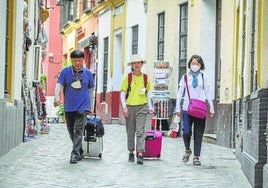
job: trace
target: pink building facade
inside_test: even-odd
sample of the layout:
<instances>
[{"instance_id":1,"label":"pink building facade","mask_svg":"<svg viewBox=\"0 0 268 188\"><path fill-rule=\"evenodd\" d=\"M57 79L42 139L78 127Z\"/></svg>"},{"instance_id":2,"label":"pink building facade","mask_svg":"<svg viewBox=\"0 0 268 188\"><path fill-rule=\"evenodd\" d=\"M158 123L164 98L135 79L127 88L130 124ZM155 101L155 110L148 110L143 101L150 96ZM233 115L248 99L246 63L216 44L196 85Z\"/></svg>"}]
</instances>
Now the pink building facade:
<instances>
[{"instance_id":1,"label":"pink building facade","mask_svg":"<svg viewBox=\"0 0 268 188\"><path fill-rule=\"evenodd\" d=\"M44 57L42 63L42 74L47 77L46 78L46 86L44 90L47 96L54 96L54 90L57 80L57 76L62 67L62 39L60 33L60 7L55 4L56 2L52 0L48 0L46 6L48 7L46 7L49 11L49 18L45 21L43 26L47 36L48 40L46 48L44 52Z\"/></svg>"}]
</instances>

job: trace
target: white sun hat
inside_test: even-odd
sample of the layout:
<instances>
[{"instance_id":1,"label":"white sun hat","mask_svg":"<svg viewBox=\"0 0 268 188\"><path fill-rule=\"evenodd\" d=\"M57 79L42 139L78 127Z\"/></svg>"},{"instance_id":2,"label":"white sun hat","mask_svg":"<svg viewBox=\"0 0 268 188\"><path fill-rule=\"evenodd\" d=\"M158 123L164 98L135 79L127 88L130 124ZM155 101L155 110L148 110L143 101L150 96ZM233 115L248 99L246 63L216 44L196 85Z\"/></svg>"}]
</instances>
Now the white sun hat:
<instances>
[{"instance_id":1,"label":"white sun hat","mask_svg":"<svg viewBox=\"0 0 268 188\"><path fill-rule=\"evenodd\" d=\"M132 63L137 62L142 62L144 65L146 63L146 59L145 61L139 54L133 54L131 57L130 63L129 61L127 64L129 67L130 65L131 67Z\"/></svg>"}]
</instances>

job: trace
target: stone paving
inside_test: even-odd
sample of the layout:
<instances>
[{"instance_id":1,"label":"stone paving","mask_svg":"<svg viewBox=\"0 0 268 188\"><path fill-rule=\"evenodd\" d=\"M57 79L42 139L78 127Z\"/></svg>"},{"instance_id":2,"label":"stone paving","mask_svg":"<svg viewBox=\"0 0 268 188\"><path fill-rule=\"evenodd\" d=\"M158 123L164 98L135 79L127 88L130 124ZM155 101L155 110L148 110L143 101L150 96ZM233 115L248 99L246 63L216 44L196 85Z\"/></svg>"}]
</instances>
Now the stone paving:
<instances>
[{"instance_id":1,"label":"stone paving","mask_svg":"<svg viewBox=\"0 0 268 188\"><path fill-rule=\"evenodd\" d=\"M128 153L126 149L126 141L125 126L116 124L105 125L104 148L102 159L86 158L76 164L70 164L69 160L71 148L71 142L64 124L50 124L50 134L39 134L34 138L22 143L5 155L0 158L0 187L3 188L51 188L86 188L105 187L136 188L140 187L155 188L179 188L183 187L208 188L248 188L252 187L241 170L239 163L231 149L204 142L202 149L201 166L196 166L192 165L192 155L188 163L183 163L181 160L184 150L182 137L176 138L163 137L162 152L160 159L155 159L145 160L143 165L128 162Z\"/></svg>"}]
</instances>

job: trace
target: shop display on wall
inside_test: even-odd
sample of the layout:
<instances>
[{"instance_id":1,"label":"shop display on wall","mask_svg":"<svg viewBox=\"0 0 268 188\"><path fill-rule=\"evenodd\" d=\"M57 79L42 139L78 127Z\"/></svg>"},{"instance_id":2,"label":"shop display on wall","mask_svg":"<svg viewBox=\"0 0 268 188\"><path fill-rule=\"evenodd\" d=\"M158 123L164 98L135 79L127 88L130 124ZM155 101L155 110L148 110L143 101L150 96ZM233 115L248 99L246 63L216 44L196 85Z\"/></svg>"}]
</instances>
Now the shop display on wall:
<instances>
[{"instance_id":1,"label":"shop display on wall","mask_svg":"<svg viewBox=\"0 0 268 188\"><path fill-rule=\"evenodd\" d=\"M165 61L156 61L154 64L154 70L153 85L154 91L152 92L153 96L152 98L153 100L154 110L156 114L157 123L160 131L163 131L168 130L168 125L167 121L169 118L169 98L170 92L168 91L169 79L170 73L169 62ZM162 126L165 125L165 127Z\"/></svg>"}]
</instances>

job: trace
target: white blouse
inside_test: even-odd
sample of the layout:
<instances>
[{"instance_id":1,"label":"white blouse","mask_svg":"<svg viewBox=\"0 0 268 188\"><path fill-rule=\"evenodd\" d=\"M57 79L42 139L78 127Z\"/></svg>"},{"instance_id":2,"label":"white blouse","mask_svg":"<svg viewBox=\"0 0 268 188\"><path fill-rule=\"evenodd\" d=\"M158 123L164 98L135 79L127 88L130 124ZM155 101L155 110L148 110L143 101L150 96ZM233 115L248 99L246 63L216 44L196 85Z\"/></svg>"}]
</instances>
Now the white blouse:
<instances>
[{"instance_id":1,"label":"white blouse","mask_svg":"<svg viewBox=\"0 0 268 188\"><path fill-rule=\"evenodd\" d=\"M202 73L197 76L198 81L198 85L195 89L192 85L193 76L189 73L187 73L187 77L188 87L190 95L190 98L193 98L205 101L206 100L208 101L209 105L209 111L212 113L214 113L214 107L211 94L210 91L210 83L206 74ZM188 111L187 110L189 103L189 99L186 87L186 85L184 77L186 75L183 75L181 79L180 78L178 93L177 91L176 108L176 112L181 112L181 101L183 98L182 110ZM203 74L203 78L202 79L202 74ZM183 96L184 93L184 98ZM185 89L185 93L184 91Z\"/></svg>"}]
</instances>

